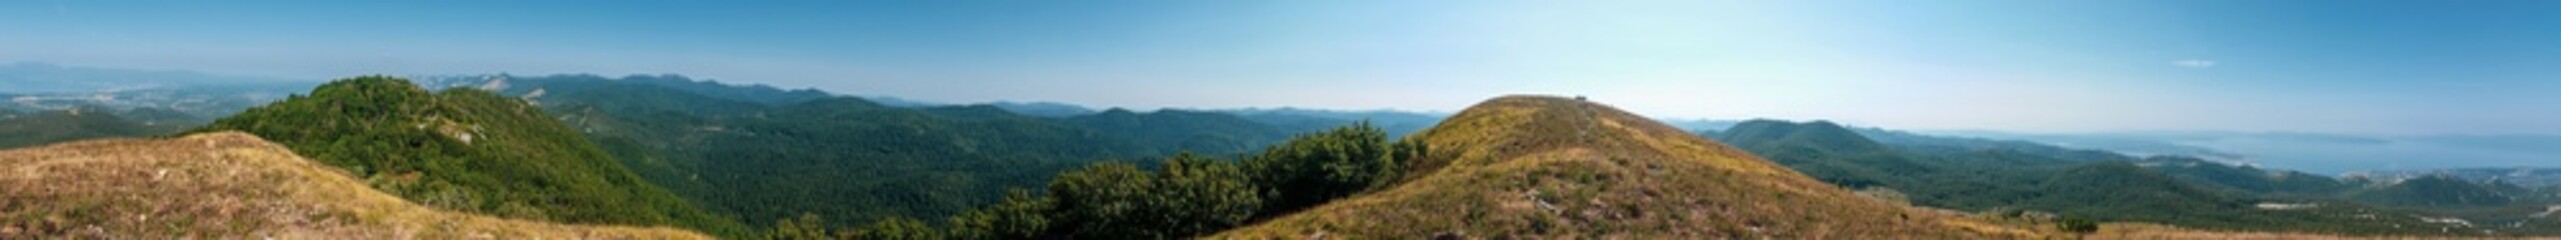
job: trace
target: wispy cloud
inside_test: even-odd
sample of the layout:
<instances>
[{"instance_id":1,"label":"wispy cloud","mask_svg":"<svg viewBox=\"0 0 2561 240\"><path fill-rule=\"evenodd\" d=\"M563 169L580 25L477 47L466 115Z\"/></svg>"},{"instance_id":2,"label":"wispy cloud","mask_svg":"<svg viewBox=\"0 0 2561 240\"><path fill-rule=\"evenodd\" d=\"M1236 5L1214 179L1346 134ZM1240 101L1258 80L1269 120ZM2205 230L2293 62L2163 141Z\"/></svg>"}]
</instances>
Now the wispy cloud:
<instances>
[{"instance_id":1,"label":"wispy cloud","mask_svg":"<svg viewBox=\"0 0 2561 240\"><path fill-rule=\"evenodd\" d=\"M2207 59L2185 59L2171 62L2173 66L2193 68L2210 68L2216 66L2218 62Z\"/></svg>"}]
</instances>

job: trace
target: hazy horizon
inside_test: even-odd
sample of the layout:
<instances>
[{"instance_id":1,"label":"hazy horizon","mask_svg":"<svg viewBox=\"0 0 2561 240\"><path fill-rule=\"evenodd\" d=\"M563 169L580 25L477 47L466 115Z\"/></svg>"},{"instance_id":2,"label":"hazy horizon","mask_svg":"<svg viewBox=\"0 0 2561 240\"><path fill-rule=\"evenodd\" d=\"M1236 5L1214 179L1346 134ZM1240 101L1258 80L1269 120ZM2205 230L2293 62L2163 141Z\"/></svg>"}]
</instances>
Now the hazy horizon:
<instances>
[{"instance_id":1,"label":"hazy horizon","mask_svg":"<svg viewBox=\"0 0 2561 240\"><path fill-rule=\"evenodd\" d=\"M2094 2L1615 2L1564 4L1525 1L1360 3L1313 1L1033 3L958 1L881 3L811 2L770 4L468 1L425 3L359 2L98 2L26 1L0 5L0 62L40 62L83 67L168 70L317 80L364 74L678 74L704 79L938 102L1046 101L1132 109L1280 107L1451 112L1487 98L1508 94L1580 95L1658 118L1827 120L1897 129L1993 130L2050 133L2181 130L2390 134L2561 134L2561 80L2561 29L2537 27L2561 22L2561 4L2407 3L2350 1L2303 4L2198 1Z\"/></svg>"}]
</instances>

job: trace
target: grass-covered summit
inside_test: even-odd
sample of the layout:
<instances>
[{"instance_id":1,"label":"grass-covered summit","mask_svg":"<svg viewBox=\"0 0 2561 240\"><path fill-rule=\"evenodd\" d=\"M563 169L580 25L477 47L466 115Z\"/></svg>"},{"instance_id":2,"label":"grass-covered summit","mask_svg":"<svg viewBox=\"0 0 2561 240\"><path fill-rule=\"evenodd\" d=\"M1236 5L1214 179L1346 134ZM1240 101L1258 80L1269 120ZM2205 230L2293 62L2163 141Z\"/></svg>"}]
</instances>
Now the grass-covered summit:
<instances>
[{"instance_id":1,"label":"grass-covered summit","mask_svg":"<svg viewBox=\"0 0 2561 240\"><path fill-rule=\"evenodd\" d=\"M715 232L737 232L744 228L735 221L716 217L645 181L580 134L522 100L473 89L455 89L432 93L398 77L367 76L339 80L319 86L306 96L296 96L215 121L198 132L240 130L280 143L313 160L346 170L376 188L428 206L518 218L565 222L649 225L675 225Z\"/></svg>"},{"instance_id":2,"label":"grass-covered summit","mask_svg":"<svg viewBox=\"0 0 2561 240\"><path fill-rule=\"evenodd\" d=\"M1507 96L1480 103L1413 137L1428 145L1428 156L1409 163L1404 182L1224 233L1218 237L1247 238L1536 238L1567 237L1661 239L1753 238L1840 238L1862 236L1903 236L1909 238L1983 238L2036 233L1862 197L1739 150L1612 107L1581 100L1540 96Z\"/></svg>"}]
</instances>

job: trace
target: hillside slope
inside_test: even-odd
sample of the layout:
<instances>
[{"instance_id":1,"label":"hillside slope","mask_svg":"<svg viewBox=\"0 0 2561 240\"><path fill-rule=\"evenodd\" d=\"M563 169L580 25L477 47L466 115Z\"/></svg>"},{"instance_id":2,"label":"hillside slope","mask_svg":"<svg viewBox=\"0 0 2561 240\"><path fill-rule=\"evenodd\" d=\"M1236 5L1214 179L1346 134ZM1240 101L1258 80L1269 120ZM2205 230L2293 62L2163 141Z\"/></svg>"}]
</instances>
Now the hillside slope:
<instances>
[{"instance_id":1,"label":"hillside slope","mask_svg":"<svg viewBox=\"0 0 2561 240\"><path fill-rule=\"evenodd\" d=\"M1897 144L1886 144L1852 133L1857 131L1823 121L1798 123L1764 120L1745 121L1719 134L1718 139L1825 182L1855 189L1899 193L1917 206L1983 213L1988 216L2022 216L2023 212L2051 213L2062 219L2084 218L2099 221L2146 222L2216 230L2298 231L2365 234L2421 233L2439 228L2412 212L2395 212L2310 196L2261 194L2279 192L2319 192L2318 182L2253 169L2235 168L2211 169L2225 165L2172 157L2154 157L2128 162L2133 157L2104 152L2090 152L2030 144L1941 139L1883 131L1868 131L1897 138ZM2320 205L2316 208L2274 209L2259 207L2257 203Z\"/></svg>"},{"instance_id":2,"label":"hillside slope","mask_svg":"<svg viewBox=\"0 0 2561 240\"><path fill-rule=\"evenodd\" d=\"M87 108L75 108L31 113L19 117L9 118L0 118L0 148L15 148L74 140L110 137L134 137L160 135L180 131L187 127L176 124L158 124L134 121L127 118Z\"/></svg>"},{"instance_id":3,"label":"hillside slope","mask_svg":"<svg viewBox=\"0 0 2561 240\"><path fill-rule=\"evenodd\" d=\"M1248 153L1301 132L1321 130L1282 128L1218 113L1174 110L1065 118L1036 117L1017 114L997 105L954 105L910 106L851 97L824 97L779 104L744 97L702 94L706 92L741 92L784 93L745 86L718 87L706 82L688 85L709 87L682 90L643 76L612 79L574 76L513 77L430 84L444 86L477 86L542 104L545 110L587 136L648 181L668 189L717 214L732 216L754 225L769 225L807 213L826 220L830 227L862 226L890 216L940 218L1003 199L1008 188L1037 188L1057 174L1095 162L1115 159L1138 161L1143 166L1180 151L1213 156Z\"/></svg>"},{"instance_id":4,"label":"hillside slope","mask_svg":"<svg viewBox=\"0 0 2561 240\"><path fill-rule=\"evenodd\" d=\"M1749 151L1764 159L1769 160L1828 183L1856 189L1881 186L1909 190L1909 186L1894 186L1903 183L1920 182L1921 176L1938 168L1923 164L1907 156L1895 154L1887 147L1834 123L1822 121L1799 123L1770 120L1751 120L1741 122L1718 135L1715 140ZM1933 183L1940 185L1957 185L1974 183Z\"/></svg>"},{"instance_id":5,"label":"hillside slope","mask_svg":"<svg viewBox=\"0 0 2561 240\"><path fill-rule=\"evenodd\" d=\"M1951 215L1907 207L1862 197L1722 144L1611 107L1573 99L1535 96L1506 96L1478 104L1415 136L1430 145L1431 157L1411 163L1410 177L1394 187L1359 195L1212 237L1253 239L1323 237L1375 238L1573 236L1608 238L1838 238L1854 236L1909 236L1919 238L2033 237L2029 231L1986 224Z\"/></svg>"},{"instance_id":6,"label":"hillside slope","mask_svg":"<svg viewBox=\"0 0 2561 240\"><path fill-rule=\"evenodd\" d=\"M1145 113L1138 113L1123 109L1115 108L1099 113L1061 118L1062 122L1120 136L1154 148L1159 154L1171 154L1184 151L1207 153L1238 153L1256 150L1260 147L1285 140L1298 132L1222 113L1168 109Z\"/></svg>"},{"instance_id":7,"label":"hillside slope","mask_svg":"<svg viewBox=\"0 0 2561 240\"><path fill-rule=\"evenodd\" d=\"M2420 207L2500 206L2516 201L2516 197L2509 193L2526 191L2520 187L2499 182L2477 183L2447 175L2431 175L2378 184L2370 188L2354 192L2349 197L2366 202L2389 206Z\"/></svg>"},{"instance_id":8,"label":"hillside slope","mask_svg":"<svg viewBox=\"0 0 2561 240\"><path fill-rule=\"evenodd\" d=\"M102 238L113 239L192 238L377 239L523 238L528 239L705 239L709 237L677 229L564 225L433 210L372 189L340 170L304 158L275 143L239 132L223 132L160 140L126 139L88 141L0 151L0 209L0 239Z\"/></svg>"},{"instance_id":9,"label":"hillside slope","mask_svg":"<svg viewBox=\"0 0 2561 240\"><path fill-rule=\"evenodd\" d=\"M725 235L737 235L745 230L744 224L709 213L646 181L581 134L527 102L470 88L430 92L399 78L370 76L338 80L319 86L306 96L295 96L215 121L198 131L242 131L270 139L316 161L350 171L371 186L435 208L488 214L511 218L580 223L675 225Z\"/></svg>"}]
</instances>

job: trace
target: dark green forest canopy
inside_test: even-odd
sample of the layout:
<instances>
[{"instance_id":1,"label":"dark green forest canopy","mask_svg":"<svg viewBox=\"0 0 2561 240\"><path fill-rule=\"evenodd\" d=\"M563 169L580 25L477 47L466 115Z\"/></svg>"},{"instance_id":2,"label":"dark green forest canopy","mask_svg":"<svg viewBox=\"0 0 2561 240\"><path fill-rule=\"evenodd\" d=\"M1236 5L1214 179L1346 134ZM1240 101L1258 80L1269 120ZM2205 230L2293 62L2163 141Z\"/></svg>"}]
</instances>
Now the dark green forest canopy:
<instances>
[{"instance_id":1,"label":"dark green forest canopy","mask_svg":"<svg viewBox=\"0 0 2561 240\"><path fill-rule=\"evenodd\" d=\"M306 96L296 96L216 121L194 132L245 131L279 143L317 161L349 171L379 189L433 207L497 215L503 217L567 222L681 226L724 235L743 233L747 228L733 220L717 217L638 177L597 145L525 101L474 89L456 89L431 93L401 78L370 76L337 80L320 86Z\"/></svg>"},{"instance_id":2,"label":"dark green forest canopy","mask_svg":"<svg viewBox=\"0 0 2561 240\"><path fill-rule=\"evenodd\" d=\"M908 216L891 217L859 228L829 230L821 217L809 215L778 222L768 236L781 239L952 239L1165 239L1195 237L1247 224L1254 220L1285 215L1301 209L1391 185L1405 169L1402 162L1423 157L1423 144L1411 140L1391 143L1380 128L1362 123L1313 134L1302 135L1253 155L1233 160L1183 153L1162 160L1152 172L1136 164L1114 161L1099 162L1059 174L1049 182L1041 195L1019 189L1008 192L1004 200L949 217L937 225Z\"/></svg>"},{"instance_id":3,"label":"dark green forest canopy","mask_svg":"<svg viewBox=\"0 0 2561 240\"><path fill-rule=\"evenodd\" d=\"M862 225L890 216L937 218L1001 200L1008 188L1036 188L1056 174L1107 159L1160 159L1182 151L1211 156L1252 153L1296 135L1353 123L1349 119L1327 126L1276 126L1224 113L1170 110L1141 113L1126 111L1059 118L1026 116L987 105L895 107L855 97L779 98L748 98L704 93L785 93L768 89L670 82L668 77L614 79L574 76L514 77L502 92L517 94L545 93L535 98L558 118L582 132L643 177L718 212L762 225L807 213L830 221L827 227ZM1151 168L1161 162L1147 160L1134 165Z\"/></svg>"},{"instance_id":4,"label":"dark green forest canopy","mask_svg":"<svg viewBox=\"0 0 2561 240\"><path fill-rule=\"evenodd\" d=\"M1394 184L1421 147L1367 123L1317 128L1331 120L1266 116L1250 118L1227 112L1166 110L1145 113L1121 110L1062 117L1031 117L988 105L897 107L819 92L731 86L664 76L636 80L587 77L519 78L517 88L430 91L395 77L360 77L331 82L302 95L218 120L194 131L249 131L363 178L377 188L430 206L517 218L566 222L680 226L731 237L765 236L1021 238L1048 236L1178 238L1214 232ZM1822 181L1852 189L1891 189L1918 205L1973 211L2041 211L2085 220L2154 222L2214 229L2315 231L2353 233L2425 233L2417 218L2366 219L2355 216L2432 214L2453 211L2506 214L2513 208L2553 202L2548 190L2450 178L2342 179L2173 156L2139 157L2018 142L1942 139L1820 122L1746 121L1713 136ZM87 137L149 135L177 128L118 119L110 114L21 113L0 121L78 123L1 130ZM2310 210L2267 210L2254 204L2307 203L2327 206ZM2493 224L2549 225L2525 219L2504 219Z\"/></svg>"},{"instance_id":5,"label":"dark green forest canopy","mask_svg":"<svg viewBox=\"0 0 2561 240\"><path fill-rule=\"evenodd\" d=\"M139 113L163 112L144 108L137 111L119 114L102 111L95 108L76 108L72 109L43 111L23 114L0 109L0 149L24 147L86 139L114 137L141 137L162 135L181 131L191 127L188 123L176 122L165 123L137 121L121 116Z\"/></svg>"},{"instance_id":6,"label":"dark green forest canopy","mask_svg":"<svg viewBox=\"0 0 2561 240\"><path fill-rule=\"evenodd\" d=\"M1210 155L1178 155L1173 158L1214 159L1206 156L1255 152L1300 132L1218 113L1173 111L1070 119L1029 117L983 107L894 108L851 97L790 97L738 98L772 91L687 83L657 78L631 81L574 77L515 79L518 88L496 89L517 94L546 92L517 98L469 87L432 92L394 77L363 77L331 82L312 92L226 118L196 131L242 130L273 139L315 159L353 172L388 192L434 206L513 217L573 222L687 226L726 236L751 236L736 219L760 222L803 215L848 221L817 225L822 228L865 225L890 216L953 217L975 206L1002 203L1009 188L1036 187L1058 174L1104 159L1149 159L1189 150ZM1173 160L1131 165L1162 169ZM1355 136L1383 138L1373 126ZM1214 165L1242 169L1246 166L1223 160ZM1323 195L1349 194L1339 187ZM1258 201L1268 193L1252 192ZM1265 210L1257 203L1248 212Z\"/></svg>"}]
</instances>

